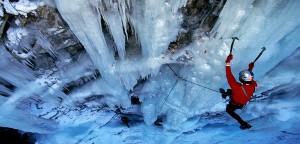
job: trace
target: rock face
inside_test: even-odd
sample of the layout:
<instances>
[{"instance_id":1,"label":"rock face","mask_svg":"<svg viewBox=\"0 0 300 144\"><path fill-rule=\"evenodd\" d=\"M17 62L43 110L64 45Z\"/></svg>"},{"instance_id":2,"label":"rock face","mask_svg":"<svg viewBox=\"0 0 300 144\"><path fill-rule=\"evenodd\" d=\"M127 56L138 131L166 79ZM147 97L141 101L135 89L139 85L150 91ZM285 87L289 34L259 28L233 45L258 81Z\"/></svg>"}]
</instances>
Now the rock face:
<instances>
[{"instance_id":1,"label":"rock face","mask_svg":"<svg viewBox=\"0 0 300 144\"><path fill-rule=\"evenodd\" d=\"M32 137L33 134L31 133L23 133L23 134L19 131L15 129L6 128L2 127L0 127L0 140L7 143L15 144L19 143L17 144L34 144L34 140L35 141Z\"/></svg>"},{"instance_id":2,"label":"rock face","mask_svg":"<svg viewBox=\"0 0 300 144\"><path fill-rule=\"evenodd\" d=\"M18 15L16 16L11 15L5 29L6 34L3 35L6 45L11 53L20 61L26 64L34 69L39 69L36 67L41 66L39 57L43 63L45 61L43 57L49 55L54 59L61 58L61 56L57 53L60 49L69 47L74 46L80 49L82 46L77 47L80 43L67 26L61 18L56 9L48 6L44 6L39 8L33 13L28 13L26 17ZM47 58L48 63L53 63L53 60ZM54 67L49 65L47 68Z\"/></svg>"},{"instance_id":3,"label":"rock face","mask_svg":"<svg viewBox=\"0 0 300 144\"><path fill-rule=\"evenodd\" d=\"M32 44L34 49L36 53L43 53L51 51L53 51L49 53L54 53L54 51L74 45L78 44L79 42L61 18L59 14L56 9L53 8L48 6L44 6L38 9L37 9L35 14L32 14L25 18L20 16L16 17L17 22L18 21L17 25L22 28L26 29L29 33L30 37L35 39L29 44ZM44 47L44 43L42 45L42 42L48 42L49 43L48 47Z\"/></svg>"},{"instance_id":4,"label":"rock face","mask_svg":"<svg viewBox=\"0 0 300 144\"><path fill-rule=\"evenodd\" d=\"M170 49L178 49L191 43L192 42L192 38L195 37L199 39L204 36L208 36L217 19L219 14L224 6L226 1L222 0L217 0L213 1L207 0L189 0L186 6L186 7L181 8L181 13L182 13L184 17L182 25L182 32L177 36L177 40L175 42L171 43L170 44ZM178 46L173 46L175 44Z\"/></svg>"}]
</instances>

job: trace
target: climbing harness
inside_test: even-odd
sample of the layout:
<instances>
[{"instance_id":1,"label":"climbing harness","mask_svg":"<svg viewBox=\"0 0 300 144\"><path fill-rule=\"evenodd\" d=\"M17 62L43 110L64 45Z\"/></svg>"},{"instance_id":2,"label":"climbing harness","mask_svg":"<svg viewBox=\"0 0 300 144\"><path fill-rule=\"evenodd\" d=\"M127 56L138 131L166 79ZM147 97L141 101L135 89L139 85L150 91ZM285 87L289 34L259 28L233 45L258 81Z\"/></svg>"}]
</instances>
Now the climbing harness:
<instances>
[{"instance_id":1,"label":"climbing harness","mask_svg":"<svg viewBox=\"0 0 300 144\"><path fill-rule=\"evenodd\" d=\"M242 85L240 85L242 90L244 91L242 92L246 95L245 96L251 99L251 96L248 95L245 89Z\"/></svg>"}]
</instances>

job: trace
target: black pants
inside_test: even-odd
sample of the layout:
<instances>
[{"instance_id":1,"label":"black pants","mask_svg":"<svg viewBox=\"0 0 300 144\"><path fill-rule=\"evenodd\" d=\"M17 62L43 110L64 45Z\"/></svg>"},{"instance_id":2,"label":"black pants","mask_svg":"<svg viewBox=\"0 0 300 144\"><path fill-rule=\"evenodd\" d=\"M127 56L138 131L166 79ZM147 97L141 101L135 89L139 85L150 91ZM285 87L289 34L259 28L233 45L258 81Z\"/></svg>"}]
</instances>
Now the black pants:
<instances>
[{"instance_id":1,"label":"black pants","mask_svg":"<svg viewBox=\"0 0 300 144\"><path fill-rule=\"evenodd\" d=\"M242 109L244 105L240 104L235 104L232 102L231 102L227 105L226 110L226 112L232 117L235 119L242 125L246 124L247 122L244 121L239 115L234 112L234 111L238 109Z\"/></svg>"}]
</instances>

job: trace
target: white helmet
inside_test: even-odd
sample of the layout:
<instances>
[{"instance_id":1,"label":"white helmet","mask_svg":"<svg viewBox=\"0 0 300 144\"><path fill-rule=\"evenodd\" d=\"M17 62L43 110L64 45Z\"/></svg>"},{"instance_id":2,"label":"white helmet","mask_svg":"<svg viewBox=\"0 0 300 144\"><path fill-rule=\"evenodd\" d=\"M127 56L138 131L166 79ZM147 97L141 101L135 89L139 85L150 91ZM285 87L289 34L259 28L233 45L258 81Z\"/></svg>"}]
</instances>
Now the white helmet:
<instances>
[{"instance_id":1,"label":"white helmet","mask_svg":"<svg viewBox=\"0 0 300 144\"><path fill-rule=\"evenodd\" d=\"M248 83L251 82L254 76L252 72L248 70L242 70L239 74L239 78L240 82L244 83Z\"/></svg>"}]
</instances>

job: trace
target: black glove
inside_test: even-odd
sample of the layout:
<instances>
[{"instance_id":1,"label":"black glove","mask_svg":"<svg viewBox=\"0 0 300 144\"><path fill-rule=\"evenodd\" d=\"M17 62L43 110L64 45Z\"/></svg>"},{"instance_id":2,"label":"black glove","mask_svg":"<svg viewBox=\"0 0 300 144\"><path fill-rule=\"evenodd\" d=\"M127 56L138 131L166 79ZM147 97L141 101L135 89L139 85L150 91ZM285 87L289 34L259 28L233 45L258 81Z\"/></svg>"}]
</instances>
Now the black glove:
<instances>
[{"instance_id":1,"label":"black glove","mask_svg":"<svg viewBox=\"0 0 300 144\"><path fill-rule=\"evenodd\" d=\"M222 88L219 89L219 90L222 95L222 98L225 99L226 99L226 95L227 97L225 90Z\"/></svg>"},{"instance_id":2,"label":"black glove","mask_svg":"<svg viewBox=\"0 0 300 144\"><path fill-rule=\"evenodd\" d=\"M228 96L231 96L232 94L232 89L227 89L226 93L227 93Z\"/></svg>"},{"instance_id":3,"label":"black glove","mask_svg":"<svg viewBox=\"0 0 300 144\"><path fill-rule=\"evenodd\" d=\"M231 89L227 89L226 93L225 90L222 88L219 89L219 90L222 95L222 98L225 99L226 99L227 96L231 96L232 94L232 90Z\"/></svg>"}]
</instances>

